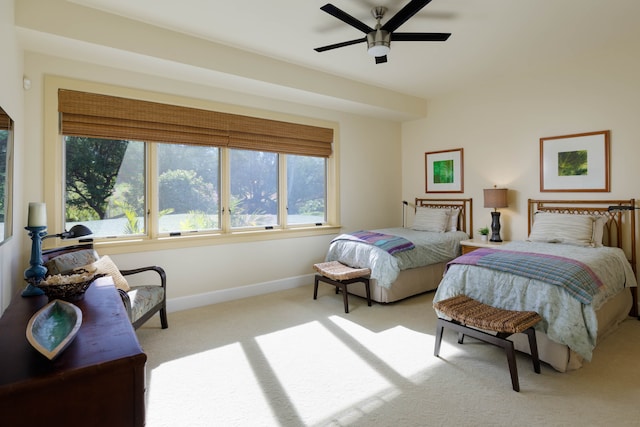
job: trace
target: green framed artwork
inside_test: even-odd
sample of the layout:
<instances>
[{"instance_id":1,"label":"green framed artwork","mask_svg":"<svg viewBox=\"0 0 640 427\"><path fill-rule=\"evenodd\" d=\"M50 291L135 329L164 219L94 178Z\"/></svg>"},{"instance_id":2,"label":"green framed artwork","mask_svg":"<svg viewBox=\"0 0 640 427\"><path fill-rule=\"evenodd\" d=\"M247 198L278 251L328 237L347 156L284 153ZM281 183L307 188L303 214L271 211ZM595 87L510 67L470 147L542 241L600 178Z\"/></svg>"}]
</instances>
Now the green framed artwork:
<instances>
[{"instance_id":1,"label":"green framed artwork","mask_svg":"<svg viewBox=\"0 0 640 427\"><path fill-rule=\"evenodd\" d=\"M609 154L610 150L610 130L542 138L540 140L540 192L610 192Z\"/></svg>"},{"instance_id":2,"label":"green framed artwork","mask_svg":"<svg viewBox=\"0 0 640 427\"><path fill-rule=\"evenodd\" d=\"M449 150L425 153L426 193L463 193L463 148L459 149Z\"/></svg>"}]
</instances>

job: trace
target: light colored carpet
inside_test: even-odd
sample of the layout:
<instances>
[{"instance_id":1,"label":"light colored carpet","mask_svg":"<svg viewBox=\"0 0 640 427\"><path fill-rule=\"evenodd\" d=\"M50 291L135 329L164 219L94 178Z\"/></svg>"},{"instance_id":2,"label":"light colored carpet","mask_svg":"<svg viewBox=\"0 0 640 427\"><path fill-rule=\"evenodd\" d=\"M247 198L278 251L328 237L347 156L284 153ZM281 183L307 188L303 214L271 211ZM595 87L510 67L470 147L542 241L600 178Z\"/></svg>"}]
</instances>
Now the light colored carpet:
<instances>
[{"instance_id":1,"label":"light colored carpet","mask_svg":"<svg viewBox=\"0 0 640 427\"><path fill-rule=\"evenodd\" d=\"M446 329L439 359L432 356L436 318L432 306L433 292L393 304L368 307L362 298L350 297L350 314L344 313L341 295L335 295L333 287L320 285L318 300L313 300L311 286L169 314L169 329L161 330L156 318L138 330L140 342L147 355L147 426L479 426L535 426L636 426L640 425L640 321L629 319L599 345L592 361L579 370L561 374L543 363L541 375L534 374L529 356L517 355L521 392L512 391L505 354L501 349L469 338L459 346L454 332Z\"/></svg>"}]
</instances>

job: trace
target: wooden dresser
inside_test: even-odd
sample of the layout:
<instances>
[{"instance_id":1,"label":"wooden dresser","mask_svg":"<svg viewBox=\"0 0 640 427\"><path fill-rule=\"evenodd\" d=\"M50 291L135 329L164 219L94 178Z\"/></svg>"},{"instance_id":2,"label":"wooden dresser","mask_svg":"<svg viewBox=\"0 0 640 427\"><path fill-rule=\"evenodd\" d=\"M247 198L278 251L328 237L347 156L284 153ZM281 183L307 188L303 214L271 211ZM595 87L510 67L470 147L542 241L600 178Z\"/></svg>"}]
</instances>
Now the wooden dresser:
<instances>
[{"instance_id":1,"label":"wooden dresser","mask_svg":"<svg viewBox=\"0 0 640 427\"><path fill-rule=\"evenodd\" d=\"M141 348L118 293L110 278L101 278L94 282L87 291L83 300L74 303L83 311L82 325L74 341L52 362L34 349L26 340L26 326L31 316L48 302L46 296L27 297L15 296L0 320L0 426L23 426L50 425L108 427L141 426L145 425L145 369L146 357Z\"/></svg>"}]
</instances>

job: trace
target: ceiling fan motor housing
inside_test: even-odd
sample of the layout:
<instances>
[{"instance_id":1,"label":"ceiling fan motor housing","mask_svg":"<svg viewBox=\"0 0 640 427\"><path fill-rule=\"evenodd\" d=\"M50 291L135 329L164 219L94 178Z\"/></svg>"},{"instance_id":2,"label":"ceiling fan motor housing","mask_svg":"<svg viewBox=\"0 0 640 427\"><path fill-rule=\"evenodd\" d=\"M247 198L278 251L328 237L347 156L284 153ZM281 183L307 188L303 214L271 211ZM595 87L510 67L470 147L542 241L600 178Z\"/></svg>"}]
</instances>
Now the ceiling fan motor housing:
<instances>
[{"instance_id":1,"label":"ceiling fan motor housing","mask_svg":"<svg viewBox=\"0 0 640 427\"><path fill-rule=\"evenodd\" d=\"M372 56L378 57L387 55L390 51L391 32L378 29L375 31L371 32L366 35L368 49L368 53Z\"/></svg>"}]
</instances>

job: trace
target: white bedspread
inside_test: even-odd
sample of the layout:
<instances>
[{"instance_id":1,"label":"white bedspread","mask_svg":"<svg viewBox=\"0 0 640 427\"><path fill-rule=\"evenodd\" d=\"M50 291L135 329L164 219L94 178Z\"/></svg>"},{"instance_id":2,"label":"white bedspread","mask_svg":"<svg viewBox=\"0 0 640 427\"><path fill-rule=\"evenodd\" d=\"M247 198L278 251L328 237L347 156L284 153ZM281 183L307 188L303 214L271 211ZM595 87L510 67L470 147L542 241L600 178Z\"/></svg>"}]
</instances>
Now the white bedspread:
<instances>
[{"instance_id":1,"label":"white bedspread","mask_svg":"<svg viewBox=\"0 0 640 427\"><path fill-rule=\"evenodd\" d=\"M338 240L331 243L325 261L339 261L347 265L354 267L371 269L371 278L376 279L379 286L389 288L396 279L400 271L448 261L460 255L460 241L470 238L466 233L461 231L441 233L418 231L405 228L387 228L383 229L371 230L381 233L404 237L415 245L416 248L391 255L385 251L372 245L348 240Z\"/></svg>"},{"instance_id":2,"label":"white bedspread","mask_svg":"<svg viewBox=\"0 0 640 427\"><path fill-rule=\"evenodd\" d=\"M598 327L595 312L610 298L626 287L637 286L635 275L622 250L608 247L597 248L545 243L523 242L512 242L502 245L499 249L542 253L575 259L589 266L600 279L604 285L591 304L584 305L564 291L561 287L536 280L471 265L451 265L442 280L434 297L434 301L442 300L456 295L463 294L495 307L516 310L530 310L538 312L544 319L535 327L546 333L551 340L566 345L587 360L591 360L592 352L595 347Z\"/></svg>"}]
</instances>

